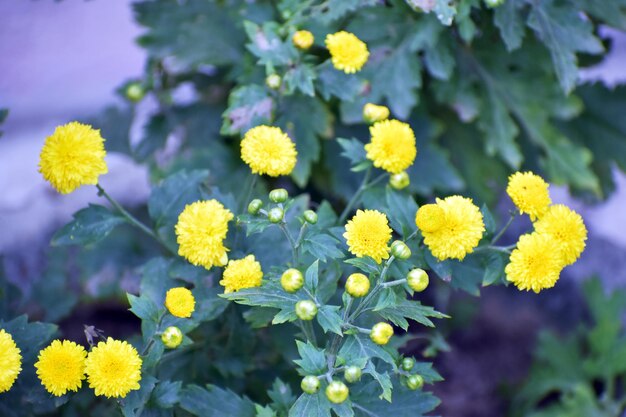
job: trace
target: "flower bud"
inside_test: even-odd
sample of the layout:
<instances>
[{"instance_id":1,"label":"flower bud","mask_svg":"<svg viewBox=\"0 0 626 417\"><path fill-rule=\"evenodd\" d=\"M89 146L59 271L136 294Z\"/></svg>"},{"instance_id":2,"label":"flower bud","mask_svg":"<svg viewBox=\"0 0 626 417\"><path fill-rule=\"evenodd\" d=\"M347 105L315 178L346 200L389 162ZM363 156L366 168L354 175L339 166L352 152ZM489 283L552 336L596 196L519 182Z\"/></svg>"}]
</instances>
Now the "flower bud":
<instances>
[{"instance_id":1,"label":"flower bud","mask_svg":"<svg viewBox=\"0 0 626 417\"><path fill-rule=\"evenodd\" d=\"M314 211L310 210L306 210L303 214L303 216L306 222L307 222L310 224L316 224L318 219L318 217L316 213Z\"/></svg>"},{"instance_id":2,"label":"flower bud","mask_svg":"<svg viewBox=\"0 0 626 417\"><path fill-rule=\"evenodd\" d=\"M298 291L302 287L304 283L304 279L303 274L298 270L293 268L289 268L283 273L281 277L281 285L285 291L290 293L294 293Z\"/></svg>"},{"instance_id":3,"label":"flower bud","mask_svg":"<svg viewBox=\"0 0 626 417\"><path fill-rule=\"evenodd\" d=\"M141 101L145 95L145 90L141 83L137 82L132 82L127 85L125 91L125 95L128 100L135 103Z\"/></svg>"},{"instance_id":4,"label":"flower bud","mask_svg":"<svg viewBox=\"0 0 626 417\"><path fill-rule=\"evenodd\" d=\"M392 243L391 248L391 254L396 258L401 260L405 260L409 258L411 255L411 251L407 245L403 242L399 240L397 240Z\"/></svg>"},{"instance_id":5,"label":"flower bud","mask_svg":"<svg viewBox=\"0 0 626 417\"><path fill-rule=\"evenodd\" d=\"M429 279L428 275L424 270L419 268L415 268L408 273L407 278L407 282L409 286L413 291L420 292L424 291L428 287L429 283Z\"/></svg>"},{"instance_id":6,"label":"flower bud","mask_svg":"<svg viewBox=\"0 0 626 417\"><path fill-rule=\"evenodd\" d=\"M342 403L348 398L349 394L349 390L347 386L343 382L339 381L330 382L325 391L327 399L333 403L338 404Z\"/></svg>"},{"instance_id":7,"label":"flower bud","mask_svg":"<svg viewBox=\"0 0 626 417\"><path fill-rule=\"evenodd\" d=\"M407 379L407 385L410 390L416 390L422 388L424 381L422 377L422 376L416 374L414 375L410 375Z\"/></svg>"},{"instance_id":8,"label":"flower bud","mask_svg":"<svg viewBox=\"0 0 626 417\"><path fill-rule=\"evenodd\" d=\"M284 214L284 212L282 208L278 207L273 207L268 213L268 218L270 222L275 223L279 223L283 220Z\"/></svg>"},{"instance_id":9,"label":"flower bud","mask_svg":"<svg viewBox=\"0 0 626 417\"><path fill-rule=\"evenodd\" d=\"M505 0L484 0L484 2L488 7L493 8L501 5L505 3Z\"/></svg>"},{"instance_id":10,"label":"flower bud","mask_svg":"<svg viewBox=\"0 0 626 417\"><path fill-rule=\"evenodd\" d=\"M394 333L392 326L387 323L383 322L378 322L380 323L375 324L371 330L370 335L371 340L375 343L379 345L386 345Z\"/></svg>"},{"instance_id":11,"label":"flower bud","mask_svg":"<svg viewBox=\"0 0 626 417\"><path fill-rule=\"evenodd\" d=\"M294 33L292 37L292 42L298 49L305 50L309 49L313 45L314 37L312 33L306 30L299 30Z\"/></svg>"},{"instance_id":12,"label":"flower bud","mask_svg":"<svg viewBox=\"0 0 626 417\"><path fill-rule=\"evenodd\" d=\"M346 368L344 372L344 376L345 380L349 383L353 383L357 382L361 379L362 373L362 369L356 366L350 366Z\"/></svg>"},{"instance_id":13,"label":"flower bud","mask_svg":"<svg viewBox=\"0 0 626 417\"><path fill-rule=\"evenodd\" d=\"M401 190L405 188L410 185L410 179L406 171L404 171L397 174L392 174L390 177L389 183L392 188L396 190Z\"/></svg>"},{"instance_id":14,"label":"flower bud","mask_svg":"<svg viewBox=\"0 0 626 417\"><path fill-rule=\"evenodd\" d=\"M357 298L365 296L369 292L370 286L370 282L367 276L361 273L353 273L347 278L345 289L348 294L353 297Z\"/></svg>"},{"instance_id":15,"label":"flower bud","mask_svg":"<svg viewBox=\"0 0 626 417\"><path fill-rule=\"evenodd\" d=\"M183 333L179 328L174 326L170 326L165 329L161 335L161 339L163 343L167 348L172 349L176 348L182 343L183 339Z\"/></svg>"},{"instance_id":16,"label":"flower bud","mask_svg":"<svg viewBox=\"0 0 626 417\"><path fill-rule=\"evenodd\" d=\"M254 199L249 203L248 208L248 213L252 215L256 215L262 207L263 206L263 202L259 199Z\"/></svg>"},{"instance_id":17,"label":"flower bud","mask_svg":"<svg viewBox=\"0 0 626 417\"><path fill-rule=\"evenodd\" d=\"M390 113L388 108L384 106L381 106L370 103L367 103L363 108L363 117L366 122L370 124L381 121L386 120L389 116Z\"/></svg>"},{"instance_id":18,"label":"flower bud","mask_svg":"<svg viewBox=\"0 0 626 417\"><path fill-rule=\"evenodd\" d=\"M309 300L301 300L296 303L295 308L295 312L298 318L304 321L309 321L314 319L318 311L318 309L316 305L313 301Z\"/></svg>"},{"instance_id":19,"label":"flower bud","mask_svg":"<svg viewBox=\"0 0 626 417\"><path fill-rule=\"evenodd\" d=\"M269 198L272 202L277 203L281 203L285 202L288 198L288 193L286 189L280 188L281 189L276 189L272 190L269 194Z\"/></svg>"},{"instance_id":20,"label":"flower bud","mask_svg":"<svg viewBox=\"0 0 626 417\"><path fill-rule=\"evenodd\" d=\"M303 378L301 382L301 388L305 393L309 394L313 394L317 392L319 390L320 386L320 382L318 378L314 376L310 375L308 375Z\"/></svg>"},{"instance_id":21,"label":"flower bud","mask_svg":"<svg viewBox=\"0 0 626 417\"><path fill-rule=\"evenodd\" d=\"M268 88L275 90L279 89L281 85L282 81L281 77L277 74L271 74L266 77L266 78L265 82Z\"/></svg>"},{"instance_id":22,"label":"flower bud","mask_svg":"<svg viewBox=\"0 0 626 417\"><path fill-rule=\"evenodd\" d=\"M401 363L401 367L403 370L408 372L412 370L415 364L415 360L413 358L405 357L402 361Z\"/></svg>"}]
</instances>

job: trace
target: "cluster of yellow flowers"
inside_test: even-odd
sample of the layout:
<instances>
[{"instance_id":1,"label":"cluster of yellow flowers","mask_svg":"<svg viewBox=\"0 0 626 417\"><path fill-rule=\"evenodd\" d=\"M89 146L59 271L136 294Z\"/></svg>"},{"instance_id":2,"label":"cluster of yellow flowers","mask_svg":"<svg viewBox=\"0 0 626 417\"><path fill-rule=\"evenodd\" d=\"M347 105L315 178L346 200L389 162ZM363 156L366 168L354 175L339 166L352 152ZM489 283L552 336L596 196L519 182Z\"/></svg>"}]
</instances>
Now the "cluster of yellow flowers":
<instances>
[{"instance_id":1,"label":"cluster of yellow flowers","mask_svg":"<svg viewBox=\"0 0 626 417\"><path fill-rule=\"evenodd\" d=\"M42 384L48 392L55 396L61 396L70 391L77 391L81 388L83 380L87 378L90 387L94 390L96 395L109 397L124 398L129 392L140 388L142 360L135 348L126 342L108 338L106 342L101 342L88 353L83 347L73 342L65 340L55 340L48 346L39 352L38 359L34 366L37 374ZM21 371L22 356L20 350L15 343L11 335L0 328L0 392L8 391L13 385Z\"/></svg>"},{"instance_id":2,"label":"cluster of yellow flowers","mask_svg":"<svg viewBox=\"0 0 626 417\"><path fill-rule=\"evenodd\" d=\"M581 216L566 206L561 204L552 205L547 183L540 177L530 172L522 173L518 172L510 176L507 193L521 213L527 213L533 221L534 231L529 234L522 235L510 257L510 261L505 270L507 280L513 283L521 290L531 290L537 293L544 289L553 287L559 278L563 268L575 262L584 250L587 237L587 231Z\"/></svg>"}]
</instances>

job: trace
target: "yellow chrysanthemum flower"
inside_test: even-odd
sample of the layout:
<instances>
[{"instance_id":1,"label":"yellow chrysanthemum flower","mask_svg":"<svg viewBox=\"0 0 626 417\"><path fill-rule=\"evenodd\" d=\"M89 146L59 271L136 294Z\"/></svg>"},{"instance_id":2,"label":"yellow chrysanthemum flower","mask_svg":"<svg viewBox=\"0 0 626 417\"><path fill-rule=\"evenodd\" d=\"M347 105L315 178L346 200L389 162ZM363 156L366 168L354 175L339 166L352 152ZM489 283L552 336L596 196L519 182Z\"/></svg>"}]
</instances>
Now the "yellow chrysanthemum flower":
<instances>
[{"instance_id":1,"label":"yellow chrysanthemum flower","mask_svg":"<svg viewBox=\"0 0 626 417\"><path fill-rule=\"evenodd\" d=\"M451 258L462 260L468 253L472 253L482 237L485 230L482 214L477 206L473 204L471 199L458 196L451 196L442 200L436 199L436 205L430 204L420 207L416 214L416 224L422 233L425 243L436 258L443 260Z\"/></svg>"},{"instance_id":2,"label":"yellow chrysanthemum flower","mask_svg":"<svg viewBox=\"0 0 626 417\"><path fill-rule=\"evenodd\" d=\"M538 294L543 289L550 288L554 286L558 279L563 266L558 243L551 236L534 232L536 233L521 235L516 248L511 254L509 264L505 267L505 271L507 280L513 283L519 290L531 290Z\"/></svg>"},{"instance_id":3,"label":"yellow chrysanthemum flower","mask_svg":"<svg viewBox=\"0 0 626 417\"><path fill-rule=\"evenodd\" d=\"M85 361L87 354L84 347L73 342L65 340L54 340L49 346L39 352L38 361L34 366L37 370L36 372L42 384L48 392L56 396L61 396L65 394L69 391L77 391L82 385L82 380L85 379Z\"/></svg>"},{"instance_id":4,"label":"yellow chrysanthemum flower","mask_svg":"<svg viewBox=\"0 0 626 417\"><path fill-rule=\"evenodd\" d=\"M539 176L531 172L516 172L509 177L508 185L506 190L513 202L520 212L528 214L533 221L545 213L551 203L551 201L548 189L549 185Z\"/></svg>"},{"instance_id":5,"label":"yellow chrysanthemum flower","mask_svg":"<svg viewBox=\"0 0 626 417\"><path fill-rule=\"evenodd\" d=\"M166 294L165 305L169 312L173 315L180 318L189 318L195 310L195 299L192 293L189 289L182 287L176 287L168 290Z\"/></svg>"},{"instance_id":6,"label":"yellow chrysanthemum flower","mask_svg":"<svg viewBox=\"0 0 626 417\"><path fill-rule=\"evenodd\" d=\"M186 206L179 216L175 229L179 246L178 254L186 259L192 264L210 269L213 265L222 266L228 262L227 249L223 243L228 231L228 222L233 219L233 214L216 200L194 202Z\"/></svg>"},{"instance_id":7,"label":"yellow chrysanthemum flower","mask_svg":"<svg viewBox=\"0 0 626 417\"><path fill-rule=\"evenodd\" d=\"M546 213L535 223L535 231L542 234L550 235L559 245L560 252L565 265L571 265L578 259L586 246L585 242L587 238L587 230L581 216L577 213L561 203L550 207Z\"/></svg>"},{"instance_id":8,"label":"yellow chrysanthemum flower","mask_svg":"<svg viewBox=\"0 0 626 417\"><path fill-rule=\"evenodd\" d=\"M18 376L22 370L21 366L22 360L21 352L15 343L11 335L3 329L0 329L0 393L8 391L13 385Z\"/></svg>"},{"instance_id":9,"label":"yellow chrysanthemum flower","mask_svg":"<svg viewBox=\"0 0 626 417\"><path fill-rule=\"evenodd\" d=\"M326 35L325 43L330 53L333 66L338 70L341 70L348 74L355 73L361 70L368 60L369 54L366 44L353 34L345 31L341 31L336 33Z\"/></svg>"},{"instance_id":10,"label":"yellow chrysanthemum flower","mask_svg":"<svg viewBox=\"0 0 626 417\"><path fill-rule=\"evenodd\" d=\"M104 159L106 155L104 140L101 136L99 130L95 130L90 126L76 122L72 122L65 125L57 127L52 135L46 138L44 145L40 154L39 170L47 181L60 193L67 194L72 192L82 185L89 184L96 185L100 175L107 173L108 169Z\"/></svg>"},{"instance_id":11,"label":"yellow chrysanthemum flower","mask_svg":"<svg viewBox=\"0 0 626 417\"><path fill-rule=\"evenodd\" d=\"M308 49L312 46L314 42L314 38L313 34L309 31L305 30L299 30L294 33L292 37L292 41L295 46L300 49L304 50Z\"/></svg>"},{"instance_id":12,"label":"yellow chrysanthemum flower","mask_svg":"<svg viewBox=\"0 0 626 417\"><path fill-rule=\"evenodd\" d=\"M389 117L390 113L389 109L385 106L372 104L373 103L366 103L363 108L363 116L364 120L368 123L373 123L385 120Z\"/></svg>"},{"instance_id":13,"label":"yellow chrysanthemum flower","mask_svg":"<svg viewBox=\"0 0 626 417\"><path fill-rule=\"evenodd\" d=\"M253 174L268 175L274 177L291 174L297 162L297 153L294 142L280 128L262 125L253 128L248 131L241 142L241 158L251 169Z\"/></svg>"},{"instance_id":14,"label":"yellow chrysanthemum flower","mask_svg":"<svg viewBox=\"0 0 626 417\"><path fill-rule=\"evenodd\" d=\"M385 214L375 210L358 210L356 214L345 226L346 231L343 235L347 242L348 248L351 253L358 257L368 256L374 259L377 263L381 263L382 259L387 259L389 256L389 248L388 243L391 238L392 231L388 224L388 220Z\"/></svg>"},{"instance_id":15,"label":"yellow chrysanthemum flower","mask_svg":"<svg viewBox=\"0 0 626 417\"><path fill-rule=\"evenodd\" d=\"M109 337L106 342L99 342L97 346L92 348L87 357L85 370L88 378L89 386L94 389L96 396L102 396L120 398L125 398L130 391L140 389L141 373L142 360L137 351L133 346L124 341L115 340Z\"/></svg>"},{"instance_id":16,"label":"yellow chrysanthemum flower","mask_svg":"<svg viewBox=\"0 0 626 417\"><path fill-rule=\"evenodd\" d=\"M225 293L235 292L241 289L248 288L258 287L262 284L263 272L260 263L255 259L254 255L249 255L242 259L229 261L229 262L223 273L222 280L218 283L225 287Z\"/></svg>"},{"instance_id":17,"label":"yellow chrysanthemum flower","mask_svg":"<svg viewBox=\"0 0 626 417\"><path fill-rule=\"evenodd\" d=\"M417 152L414 132L408 124L395 120L386 120L376 123L370 127L371 142L365 145L368 159L372 160L375 167L385 170L393 174L397 174L409 168L414 162Z\"/></svg>"}]
</instances>

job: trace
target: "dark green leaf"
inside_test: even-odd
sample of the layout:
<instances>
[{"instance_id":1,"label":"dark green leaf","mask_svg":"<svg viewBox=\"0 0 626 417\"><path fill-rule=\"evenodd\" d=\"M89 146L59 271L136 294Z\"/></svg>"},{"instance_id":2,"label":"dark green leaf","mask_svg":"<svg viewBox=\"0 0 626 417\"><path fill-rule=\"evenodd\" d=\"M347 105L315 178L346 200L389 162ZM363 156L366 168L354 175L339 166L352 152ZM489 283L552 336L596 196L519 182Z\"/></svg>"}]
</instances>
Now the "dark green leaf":
<instances>
[{"instance_id":1,"label":"dark green leaf","mask_svg":"<svg viewBox=\"0 0 626 417\"><path fill-rule=\"evenodd\" d=\"M121 215L113 212L107 208L99 205L90 204L87 208L82 209L74 214L74 220L67 224L53 235L51 244L54 246L77 245L87 245L95 243L103 239L111 233L114 228L122 224L127 220Z\"/></svg>"},{"instance_id":2,"label":"dark green leaf","mask_svg":"<svg viewBox=\"0 0 626 417\"><path fill-rule=\"evenodd\" d=\"M253 127L263 124L270 124L273 116L274 107L274 103L267 90L263 87L256 85L245 85L232 90L228 102L228 107L223 116L224 120L221 130L222 135L232 135L243 134Z\"/></svg>"},{"instance_id":3,"label":"dark green leaf","mask_svg":"<svg viewBox=\"0 0 626 417\"><path fill-rule=\"evenodd\" d=\"M305 343L297 340L296 342L299 354L301 359L293 361L301 368L301 375L322 375L327 369L327 362L324 350L316 348L308 342Z\"/></svg>"},{"instance_id":4,"label":"dark green leaf","mask_svg":"<svg viewBox=\"0 0 626 417\"><path fill-rule=\"evenodd\" d=\"M323 329L326 334L329 330L330 331L341 336L342 335L341 326L343 322L341 318L338 313L340 307L329 305L324 305L319 308L318 312L317 317L318 322Z\"/></svg>"},{"instance_id":5,"label":"dark green leaf","mask_svg":"<svg viewBox=\"0 0 626 417\"><path fill-rule=\"evenodd\" d=\"M193 415L200 417L222 417L226 416L249 417L255 417L255 410L254 405L249 399L240 397L229 390L224 390L216 386L208 385L206 389L200 387L196 385L189 385L182 390L180 394L180 407Z\"/></svg>"},{"instance_id":6,"label":"dark green leaf","mask_svg":"<svg viewBox=\"0 0 626 417\"><path fill-rule=\"evenodd\" d=\"M344 256L343 252L337 247L339 243L337 240L329 235L320 233L318 234L314 234L302 240L302 246L303 252L310 254L319 260L325 262L329 259L339 259Z\"/></svg>"}]
</instances>

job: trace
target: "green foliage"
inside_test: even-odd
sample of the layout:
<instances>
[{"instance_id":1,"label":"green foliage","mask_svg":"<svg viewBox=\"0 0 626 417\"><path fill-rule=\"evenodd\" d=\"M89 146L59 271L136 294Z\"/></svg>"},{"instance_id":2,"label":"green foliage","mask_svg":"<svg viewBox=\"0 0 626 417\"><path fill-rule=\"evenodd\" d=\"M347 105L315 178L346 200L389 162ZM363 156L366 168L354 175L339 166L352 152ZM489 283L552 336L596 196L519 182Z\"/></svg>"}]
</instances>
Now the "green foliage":
<instances>
[{"instance_id":1,"label":"green foliage","mask_svg":"<svg viewBox=\"0 0 626 417\"><path fill-rule=\"evenodd\" d=\"M590 323L581 326L568 336L562 337L550 332L541 333L535 355L534 362L529 377L515 399L512 408L512 415L519 416L548 417L557 416L579 417L596 416L608 417L622 415L626 406L626 399L620 385L626 374L626 331L621 320L626 302L626 292L622 289L606 295L599 279L591 279L584 284L584 293L590 316Z\"/></svg>"}]
</instances>

